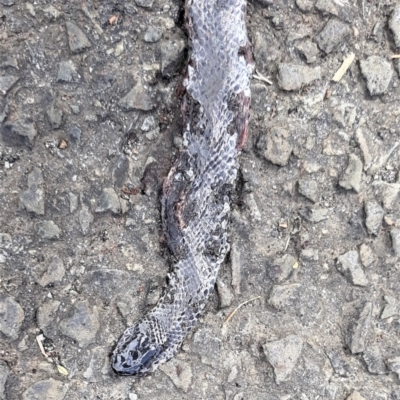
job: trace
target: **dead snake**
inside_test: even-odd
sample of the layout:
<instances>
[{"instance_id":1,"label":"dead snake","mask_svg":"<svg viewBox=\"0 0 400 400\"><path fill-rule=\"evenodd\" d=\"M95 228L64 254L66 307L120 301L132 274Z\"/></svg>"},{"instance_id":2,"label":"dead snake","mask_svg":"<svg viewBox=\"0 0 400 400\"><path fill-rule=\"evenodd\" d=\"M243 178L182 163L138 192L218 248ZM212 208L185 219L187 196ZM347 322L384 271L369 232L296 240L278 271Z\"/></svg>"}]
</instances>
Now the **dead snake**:
<instances>
[{"instance_id":1,"label":"dead snake","mask_svg":"<svg viewBox=\"0 0 400 400\"><path fill-rule=\"evenodd\" d=\"M162 212L163 228L167 243L174 260L173 267L167 278L167 284L156 306L134 325L124 332L112 354L112 368L121 375L142 375L155 370L159 365L174 357L186 336L196 324L214 287L219 269L230 247L227 238L227 229L230 212L231 195L234 190L238 167L238 156L247 138L250 96L250 80L252 69L252 58L245 25L246 0L187 0L185 6L185 19L189 38L190 52L187 75L183 83L185 90L182 107L185 147L163 183Z\"/></svg>"}]
</instances>

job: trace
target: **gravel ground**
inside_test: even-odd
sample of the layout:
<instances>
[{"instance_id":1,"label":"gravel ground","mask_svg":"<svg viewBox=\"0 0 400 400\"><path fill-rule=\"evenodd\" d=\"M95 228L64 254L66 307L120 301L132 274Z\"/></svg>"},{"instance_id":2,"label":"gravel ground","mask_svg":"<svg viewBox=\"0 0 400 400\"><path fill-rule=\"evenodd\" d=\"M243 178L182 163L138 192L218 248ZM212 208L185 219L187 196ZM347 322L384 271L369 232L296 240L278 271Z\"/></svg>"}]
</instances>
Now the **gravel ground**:
<instances>
[{"instance_id":1,"label":"gravel ground","mask_svg":"<svg viewBox=\"0 0 400 400\"><path fill-rule=\"evenodd\" d=\"M256 62L252 91L251 136L241 156L240 180L230 228L231 250L206 313L178 356L151 376L140 379L115 375L109 366L109 355L123 330L157 302L168 268L168 254L162 239L159 199L162 181L181 147L180 90L188 51L183 25L183 1L164 0L106 1L48 0L38 1L0 0L0 399L100 399L143 400L147 399L400 400L400 26L400 7L397 0L284 0L253 0L248 7L248 27ZM227 323L223 323L234 309L248 300Z\"/></svg>"}]
</instances>

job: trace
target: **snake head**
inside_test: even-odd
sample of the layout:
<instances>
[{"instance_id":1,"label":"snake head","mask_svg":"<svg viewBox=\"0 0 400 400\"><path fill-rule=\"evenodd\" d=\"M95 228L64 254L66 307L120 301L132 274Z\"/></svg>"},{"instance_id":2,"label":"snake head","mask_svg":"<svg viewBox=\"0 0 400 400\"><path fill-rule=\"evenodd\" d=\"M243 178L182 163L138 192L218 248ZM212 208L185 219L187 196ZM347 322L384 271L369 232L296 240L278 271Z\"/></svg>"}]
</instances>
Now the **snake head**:
<instances>
[{"instance_id":1,"label":"snake head","mask_svg":"<svg viewBox=\"0 0 400 400\"><path fill-rule=\"evenodd\" d=\"M163 353L164 349L162 345L157 343L152 332L152 326L150 321L142 320L125 331L112 355L112 367L119 375L143 375L156 369L159 363L164 361Z\"/></svg>"}]
</instances>

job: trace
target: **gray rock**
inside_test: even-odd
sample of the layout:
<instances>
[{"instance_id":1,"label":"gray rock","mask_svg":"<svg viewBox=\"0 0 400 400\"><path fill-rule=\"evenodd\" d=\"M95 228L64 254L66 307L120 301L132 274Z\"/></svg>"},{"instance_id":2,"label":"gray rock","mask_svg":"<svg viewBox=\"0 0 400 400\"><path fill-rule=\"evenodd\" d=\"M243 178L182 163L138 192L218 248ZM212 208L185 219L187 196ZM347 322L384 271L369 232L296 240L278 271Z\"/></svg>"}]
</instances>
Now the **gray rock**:
<instances>
[{"instance_id":1,"label":"gray rock","mask_svg":"<svg viewBox=\"0 0 400 400\"><path fill-rule=\"evenodd\" d=\"M381 315L381 319L384 319L392 317L398 314L399 314L400 306L399 301L395 298L391 296L385 294L384 299L387 303L385 306L383 311Z\"/></svg>"},{"instance_id":2,"label":"gray rock","mask_svg":"<svg viewBox=\"0 0 400 400\"><path fill-rule=\"evenodd\" d=\"M151 25L149 25L146 30L145 34L144 35L144 41L150 43L154 43L160 40L162 36L162 31Z\"/></svg>"},{"instance_id":3,"label":"gray rock","mask_svg":"<svg viewBox=\"0 0 400 400\"><path fill-rule=\"evenodd\" d=\"M400 228L393 228L390 233L392 242L392 247L394 252L396 256L400 256Z\"/></svg>"},{"instance_id":4,"label":"gray rock","mask_svg":"<svg viewBox=\"0 0 400 400\"><path fill-rule=\"evenodd\" d=\"M376 346L368 346L363 353L363 359L366 365L369 373L376 375L381 375L386 374L387 370L382 356L379 350Z\"/></svg>"},{"instance_id":5,"label":"gray rock","mask_svg":"<svg viewBox=\"0 0 400 400\"><path fill-rule=\"evenodd\" d=\"M176 388L186 393L191 386L192 382L192 369L190 364L176 358L174 358L169 362L159 367L172 381Z\"/></svg>"},{"instance_id":6,"label":"gray rock","mask_svg":"<svg viewBox=\"0 0 400 400\"><path fill-rule=\"evenodd\" d=\"M2 295L0 297L0 331L7 337L13 340L17 339L19 334L20 329L25 316L24 312L21 306L11 297L6 297Z\"/></svg>"},{"instance_id":7,"label":"gray rock","mask_svg":"<svg viewBox=\"0 0 400 400\"><path fill-rule=\"evenodd\" d=\"M350 370L349 365L345 362L344 357L345 356L333 350L327 353L329 359L332 367L337 375L341 376L342 377L348 377L350 374Z\"/></svg>"},{"instance_id":8,"label":"gray rock","mask_svg":"<svg viewBox=\"0 0 400 400\"><path fill-rule=\"evenodd\" d=\"M364 352L366 348L366 341L369 331L371 322L372 308L372 302L366 302L363 307L358 319L353 325L351 330L351 334L349 346L352 354L356 354Z\"/></svg>"},{"instance_id":9,"label":"gray rock","mask_svg":"<svg viewBox=\"0 0 400 400\"><path fill-rule=\"evenodd\" d=\"M295 284L279 285L274 285L269 298L268 303L270 305L278 310L282 310L294 304L298 301L299 294L302 289L302 285L299 283L293 283Z\"/></svg>"},{"instance_id":10,"label":"gray rock","mask_svg":"<svg viewBox=\"0 0 400 400\"><path fill-rule=\"evenodd\" d=\"M63 400L68 390L68 385L56 380L51 378L49 379L40 381L35 383L31 386L24 392L22 396L22 400Z\"/></svg>"},{"instance_id":11,"label":"gray rock","mask_svg":"<svg viewBox=\"0 0 400 400\"><path fill-rule=\"evenodd\" d=\"M360 159L354 154L350 154L349 159L348 165L346 169L342 175L339 181L339 185L343 188L349 190L353 189L357 194L360 190L362 175L362 171L363 165Z\"/></svg>"},{"instance_id":12,"label":"gray rock","mask_svg":"<svg viewBox=\"0 0 400 400\"><path fill-rule=\"evenodd\" d=\"M300 257L302 260L313 261L318 261L319 259L319 252L317 249L311 248L310 247L302 250L301 249Z\"/></svg>"},{"instance_id":13,"label":"gray rock","mask_svg":"<svg viewBox=\"0 0 400 400\"><path fill-rule=\"evenodd\" d=\"M142 86L143 85L139 83L119 101L119 105L123 110L128 111L137 110L148 111L152 110L155 106L150 93Z\"/></svg>"},{"instance_id":14,"label":"gray rock","mask_svg":"<svg viewBox=\"0 0 400 400\"><path fill-rule=\"evenodd\" d=\"M392 210L398 203L398 197L400 189L400 183L391 183L380 181L372 183L375 190L376 195L382 203L385 210Z\"/></svg>"},{"instance_id":15,"label":"gray rock","mask_svg":"<svg viewBox=\"0 0 400 400\"><path fill-rule=\"evenodd\" d=\"M92 224L94 220L94 215L90 212L89 208L83 205L80 211L79 212L79 221L82 233L85 235L89 232Z\"/></svg>"},{"instance_id":16,"label":"gray rock","mask_svg":"<svg viewBox=\"0 0 400 400\"><path fill-rule=\"evenodd\" d=\"M224 283L224 281L220 278L218 278L216 283L217 285L217 289L219 300L219 307L221 308L225 308L231 305L234 296L230 287Z\"/></svg>"},{"instance_id":17,"label":"gray rock","mask_svg":"<svg viewBox=\"0 0 400 400\"><path fill-rule=\"evenodd\" d=\"M45 212L44 207L45 194L42 187L43 181L42 171L35 166L28 176L28 189L20 194L19 198L22 204L23 204L27 211L32 212L38 215L44 215Z\"/></svg>"},{"instance_id":18,"label":"gray rock","mask_svg":"<svg viewBox=\"0 0 400 400\"><path fill-rule=\"evenodd\" d=\"M65 335L70 337L78 342L80 347L84 348L95 341L96 334L100 326L98 312L96 306L91 311L88 300L77 302L74 306L75 310L73 314L70 318L63 320L60 324L61 332Z\"/></svg>"},{"instance_id":19,"label":"gray rock","mask_svg":"<svg viewBox=\"0 0 400 400\"><path fill-rule=\"evenodd\" d=\"M219 365L220 361L221 349L221 340L217 337L211 332L207 330L203 329L198 331L194 334L193 339L192 350L201 356L202 363L208 365L212 366Z\"/></svg>"},{"instance_id":20,"label":"gray rock","mask_svg":"<svg viewBox=\"0 0 400 400\"><path fill-rule=\"evenodd\" d=\"M97 207L95 211L97 213L101 213L109 211L113 212L115 214L121 214L122 210L121 208L121 204L118 196L113 188L105 188L102 192L101 196L98 202Z\"/></svg>"},{"instance_id":21,"label":"gray rock","mask_svg":"<svg viewBox=\"0 0 400 400\"><path fill-rule=\"evenodd\" d=\"M4 140L11 145L17 145L15 146L24 145L32 149L34 142L37 135L37 132L35 124L32 120L29 119L25 120L21 119L17 119L11 122L6 122L1 128L1 132Z\"/></svg>"},{"instance_id":22,"label":"gray rock","mask_svg":"<svg viewBox=\"0 0 400 400\"><path fill-rule=\"evenodd\" d=\"M301 11L304 12L309 12L313 9L314 5L314 1L312 0L296 0L296 4Z\"/></svg>"},{"instance_id":23,"label":"gray rock","mask_svg":"<svg viewBox=\"0 0 400 400\"><path fill-rule=\"evenodd\" d=\"M19 77L18 76L14 76L10 75L8 76L0 76L0 93L4 95L5 96L8 92L14 85L19 79Z\"/></svg>"},{"instance_id":24,"label":"gray rock","mask_svg":"<svg viewBox=\"0 0 400 400\"><path fill-rule=\"evenodd\" d=\"M36 313L36 319L38 327L42 330L45 336L51 338L54 327L58 325L55 320L57 311L62 302L55 300L54 301L43 303L38 309Z\"/></svg>"},{"instance_id":25,"label":"gray rock","mask_svg":"<svg viewBox=\"0 0 400 400\"><path fill-rule=\"evenodd\" d=\"M328 54L336 50L350 39L352 32L349 26L342 22L336 19L330 19L321 31L316 37L316 41L318 45L321 50Z\"/></svg>"},{"instance_id":26,"label":"gray rock","mask_svg":"<svg viewBox=\"0 0 400 400\"><path fill-rule=\"evenodd\" d=\"M393 75L393 69L390 63L383 58L375 55L369 57L365 60L361 60L360 63L361 72L366 81L368 90L371 96L384 94L387 90Z\"/></svg>"},{"instance_id":27,"label":"gray rock","mask_svg":"<svg viewBox=\"0 0 400 400\"><path fill-rule=\"evenodd\" d=\"M62 13L56 8L52 5L46 6L43 10L45 16L49 22L52 22L56 20L61 17Z\"/></svg>"},{"instance_id":28,"label":"gray rock","mask_svg":"<svg viewBox=\"0 0 400 400\"><path fill-rule=\"evenodd\" d=\"M354 391L350 396L348 396L346 400L364 400L366 399L362 396L361 395L358 391Z\"/></svg>"},{"instance_id":29,"label":"gray rock","mask_svg":"<svg viewBox=\"0 0 400 400\"><path fill-rule=\"evenodd\" d=\"M305 58L307 63L312 63L316 61L317 60L317 56L319 52L317 45L310 40L304 40L306 41L302 41L295 45L296 49L300 52L301 56L302 54Z\"/></svg>"},{"instance_id":30,"label":"gray rock","mask_svg":"<svg viewBox=\"0 0 400 400\"><path fill-rule=\"evenodd\" d=\"M315 209L308 207L306 207L301 210L300 211L300 215L307 220L311 222L316 223L320 222L329 218L329 210L320 208L315 208Z\"/></svg>"},{"instance_id":31,"label":"gray rock","mask_svg":"<svg viewBox=\"0 0 400 400\"><path fill-rule=\"evenodd\" d=\"M54 103L47 111L47 116L51 125L52 129L59 129L62 123L63 112L59 109L54 107Z\"/></svg>"},{"instance_id":32,"label":"gray rock","mask_svg":"<svg viewBox=\"0 0 400 400\"><path fill-rule=\"evenodd\" d=\"M315 7L317 10L324 14L332 15L337 17L339 15L338 10L334 2L330 0L317 0Z\"/></svg>"},{"instance_id":33,"label":"gray rock","mask_svg":"<svg viewBox=\"0 0 400 400\"><path fill-rule=\"evenodd\" d=\"M68 133L70 140L74 143L79 143L81 139L81 135L82 133L81 129L77 126L72 126Z\"/></svg>"},{"instance_id":34,"label":"gray rock","mask_svg":"<svg viewBox=\"0 0 400 400\"><path fill-rule=\"evenodd\" d=\"M48 266L47 270L40 280L39 284L44 287L50 284L52 284L57 283L61 281L65 274L65 270L63 262L59 257L55 256L51 261L49 265Z\"/></svg>"},{"instance_id":35,"label":"gray rock","mask_svg":"<svg viewBox=\"0 0 400 400\"><path fill-rule=\"evenodd\" d=\"M367 245L363 243L363 244L360 245L359 252L362 265L366 268L370 268L371 267L375 264L376 260L376 258L371 248Z\"/></svg>"},{"instance_id":36,"label":"gray rock","mask_svg":"<svg viewBox=\"0 0 400 400\"><path fill-rule=\"evenodd\" d=\"M338 257L336 263L337 268L345 277L349 279L352 284L360 286L368 286L368 281L361 266L359 256L357 251L352 250Z\"/></svg>"},{"instance_id":37,"label":"gray rock","mask_svg":"<svg viewBox=\"0 0 400 400\"><path fill-rule=\"evenodd\" d=\"M67 83L76 82L80 80L80 76L75 65L72 60L67 60L59 63L59 66L57 76L57 82L62 83Z\"/></svg>"},{"instance_id":38,"label":"gray rock","mask_svg":"<svg viewBox=\"0 0 400 400\"><path fill-rule=\"evenodd\" d=\"M163 77L170 77L177 72L178 68L182 65L183 61L184 52L186 45L185 40L181 37L176 35L172 37L167 40L161 42L160 46L161 60L161 73Z\"/></svg>"},{"instance_id":39,"label":"gray rock","mask_svg":"<svg viewBox=\"0 0 400 400\"><path fill-rule=\"evenodd\" d=\"M17 60L14 56L10 56L6 54L2 54L4 55L0 55L0 68L4 68L11 67L17 69L18 69L18 64Z\"/></svg>"},{"instance_id":40,"label":"gray rock","mask_svg":"<svg viewBox=\"0 0 400 400\"><path fill-rule=\"evenodd\" d=\"M261 134L256 144L256 148L263 157L274 164L281 166L285 166L288 162L293 149L292 146L288 140L289 132L281 127L272 127L267 134Z\"/></svg>"},{"instance_id":41,"label":"gray rock","mask_svg":"<svg viewBox=\"0 0 400 400\"><path fill-rule=\"evenodd\" d=\"M395 44L399 49L400 47L400 5L397 5L393 10L393 11L389 20L389 27L392 32Z\"/></svg>"},{"instance_id":42,"label":"gray rock","mask_svg":"<svg viewBox=\"0 0 400 400\"><path fill-rule=\"evenodd\" d=\"M62 232L60 228L56 225L54 221L50 220L46 220L48 221L40 221L35 224L35 228L36 232L41 238L41 239L46 240L59 239L61 235Z\"/></svg>"},{"instance_id":43,"label":"gray rock","mask_svg":"<svg viewBox=\"0 0 400 400\"><path fill-rule=\"evenodd\" d=\"M10 373L10 369L4 361L0 361L0 400L6 400L5 393L5 387L8 377Z\"/></svg>"},{"instance_id":44,"label":"gray rock","mask_svg":"<svg viewBox=\"0 0 400 400\"><path fill-rule=\"evenodd\" d=\"M268 362L270 363L274 370L275 381L277 385L289 379L290 375L294 369L302 351L303 343L302 339L296 335L288 335L288 336L280 340L269 342L264 345L263 348L265 354Z\"/></svg>"},{"instance_id":45,"label":"gray rock","mask_svg":"<svg viewBox=\"0 0 400 400\"><path fill-rule=\"evenodd\" d=\"M283 90L290 91L300 90L304 86L309 84L316 80L321 79L321 68L319 67L311 68L306 66L293 64L289 63L280 63L278 66L278 84Z\"/></svg>"},{"instance_id":46,"label":"gray rock","mask_svg":"<svg viewBox=\"0 0 400 400\"><path fill-rule=\"evenodd\" d=\"M135 3L139 6L145 8L151 8L153 4L153 1L155 0L135 0Z\"/></svg>"},{"instance_id":47,"label":"gray rock","mask_svg":"<svg viewBox=\"0 0 400 400\"><path fill-rule=\"evenodd\" d=\"M320 196L319 191L319 187L318 183L314 180L310 179L300 179L298 182L298 189L299 193L314 203L318 201Z\"/></svg>"},{"instance_id":48,"label":"gray rock","mask_svg":"<svg viewBox=\"0 0 400 400\"><path fill-rule=\"evenodd\" d=\"M241 274L242 276L241 269L242 271L241 264L241 255L239 247L237 243L233 242L231 246L230 256L231 258L231 287L233 288L234 292L237 296L241 294Z\"/></svg>"},{"instance_id":49,"label":"gray rock","mask_svg":"<svg viewBox=\"0 0 400 400\"><path fill-rule=\"evenodd\" d=\"M0 0L0 4L4 5L5 6L11 6L15 4L15 1L13 0Z\"/></svg>"},{"instance_id":50,"label":"gray rock","mask_svg":"<svg viewBox=\"0 0 400 400\"><path fill-rule=\"evenodd\" d=\"M379 233L381 228L384 215L384 211L380 205L375 201L366 201L364 207L366 215L366 226L369 234L377 236Z\"/></svg>"},{"instance_id":51,"label":"gray rock","mask_svg":"<svg viewBox=\"0 0 400 400\"><path fill-rule=\"evenodd\" d=\"M391 371L397 374L399 380L400 378L400 356L389 359L387 362L387 366L389 369Z\"/></svg>"},{"instance_id":52,"label":"gray rock","mask_svg":"<svg viewBox=\"0 0 400 400\"><path fill-rule=\"evenodd\" d=\"M70 192L69 191L68 195L70 210L71 215L73 213L77 210L78 204L78 198L74 193Z\"/></svg>"},{"instance_id":53,"label":"gray rock","mask_svg":"<svg viewBox=\"0 0 400 400\"><path fill-rule=\"evenodd\" d=\"M284 281L289 278L289 276L293 273L295 265L297 261L296 258L289 254L286 254L281 257L276 258L267 266L267 270L266 272L268 277L275 282L280 283Z\"/></svg>"},{"instance_id":54,"label":"gray rock","mask_svg":"<svg viewBox=\"0 0 400 400\"><path fill-rule=\"evenodd\" d=\"M77 25L71 22L67 21L66 26L68 37L68 41L69 47L72 53L79 53L91 47L91 45L87 37Z\"/></svg>"}]
</instances>

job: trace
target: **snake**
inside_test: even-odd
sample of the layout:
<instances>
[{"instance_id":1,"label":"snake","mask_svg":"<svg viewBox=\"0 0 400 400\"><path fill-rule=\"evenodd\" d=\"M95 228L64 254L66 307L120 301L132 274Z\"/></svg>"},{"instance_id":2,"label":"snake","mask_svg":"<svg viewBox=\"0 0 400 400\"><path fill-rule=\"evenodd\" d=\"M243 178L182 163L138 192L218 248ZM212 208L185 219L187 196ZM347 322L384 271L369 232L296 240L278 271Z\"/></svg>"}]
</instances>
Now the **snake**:
<instances>
[{"instance_id":1,"label":"snake","mask_svg":"<svg viewBox=\"0 0 400 400\"><path fill-rule=\"evenodd\" d=\"M238 157L245 144L249 130L250 84L253 67L252 53L245 22L247 0L185 0L185 25L187 30L189 47L187 71L183 79L184 92L181 108L183 124L183 148L162 184L161 206L162 228L171 257L171 266L160 298L153 308L122 334L111 356L111 367L120 375L143 375L154 372L159 366L174 357L178 352L185 338L203 314L208 300L214 289L218 272L230 249L228 229L239 166Z\"/></svg>"}]
</instances>

